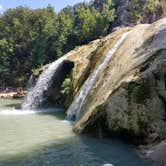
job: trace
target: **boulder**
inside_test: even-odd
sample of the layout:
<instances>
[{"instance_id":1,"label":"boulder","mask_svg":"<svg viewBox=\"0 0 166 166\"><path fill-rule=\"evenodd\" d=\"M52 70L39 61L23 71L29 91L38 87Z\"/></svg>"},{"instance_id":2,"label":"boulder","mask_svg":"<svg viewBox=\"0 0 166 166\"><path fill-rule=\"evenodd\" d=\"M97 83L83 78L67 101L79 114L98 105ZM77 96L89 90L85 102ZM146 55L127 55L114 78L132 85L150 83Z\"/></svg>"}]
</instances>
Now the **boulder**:
<instances>
[{"instance_id":1,"label":"boulder","mask_svg":"<svg viewBox=\"0 0 166 166\"><path fill-rule=\"evenodd\" d=\"M90 91L81 109L80 116L74 127L74 131L78 133L93 133L91 132L100 133L106 133L112 136L118 136L132 140L137 143L149 143L159 139L164 139L164 133L166 126L166 19L162 19L152 24L141 24L131 28L123 28L115 32L104 39L105 41L102 46L107 50L113 46L120 35L126 31L130 31L130 33L117 51L103 72L102 72ZM104 53L99 51L101 47L98 51L100 52L100 57L96 64L100 63L100 60ZM94 67L90 70L93 71Z\"/></svg>"}]
</instances>

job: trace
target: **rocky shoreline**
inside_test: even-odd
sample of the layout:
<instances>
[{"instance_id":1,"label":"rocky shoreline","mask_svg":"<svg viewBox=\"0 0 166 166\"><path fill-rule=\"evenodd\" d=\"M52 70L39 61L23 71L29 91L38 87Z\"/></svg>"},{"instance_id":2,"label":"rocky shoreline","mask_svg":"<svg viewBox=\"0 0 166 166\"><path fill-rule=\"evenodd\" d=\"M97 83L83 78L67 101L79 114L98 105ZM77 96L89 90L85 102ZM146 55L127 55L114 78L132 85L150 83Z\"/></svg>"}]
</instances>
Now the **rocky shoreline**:
<instances>
[{"instance_id":1,"label":"rocky shoreline","mask_svg":"<svg viewBox=\"0 0 166 166\"><path fill-rule=\"evenodd\" d=\"M15 98L15 99L18 98L23 98L26 94L27 92L26 91L22 91L21 93L17 91L14 91L10 92L0 92L0 98L10 99Z\"/></svg>"}]
</instances>

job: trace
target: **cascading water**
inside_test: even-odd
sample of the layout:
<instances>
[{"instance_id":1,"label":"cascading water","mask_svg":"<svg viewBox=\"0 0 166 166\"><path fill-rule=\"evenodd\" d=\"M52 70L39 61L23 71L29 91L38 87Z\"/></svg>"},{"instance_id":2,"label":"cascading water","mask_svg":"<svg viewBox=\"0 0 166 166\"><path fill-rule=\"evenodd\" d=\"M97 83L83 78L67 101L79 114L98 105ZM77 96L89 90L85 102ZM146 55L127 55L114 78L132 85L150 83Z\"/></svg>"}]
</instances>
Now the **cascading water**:
<instances>
[{"instance_id":1,"label":"cascading water","mask_svg":"<svg viewBox=\"0 0 166 166\"><path fill-rule=\"evenodd\" d=\"M33 76L31 75L28 81L27 86L27 87L29 91L32 87L33 89Z\"/></svg>"},{"instance_id":2,"label":"cascading water","mask_svg":"<svg viewBox=\"0 0 166 166\"><path fill-rule=\"evenodd\" d=\"M43 92L48 89L49 83L52 78L56 72L57 70L63 62L70 54L67 54L67 55L60 58L54 62L50 64L49 64L48 68L42 72L42 73L39 77L37 81L35 86L32 88L30 88L30 90L26 96L22 105L22 109L24 109L24 110L37 108L43 101Z\"/></svg>"},{"instance_id":3,"label":"cascading water","mask_svg":"<svg viewBox=\"0 0 166 166\"><path fill-rule=\"evenodd\" d=\"M79 115L86 98L89 92L94 84L96 79L98 78L99 74L100 73L104 70L111 58L117 50L127 36L129 32L127 32L121 35L121 36L115 44L108 52L104 57L102 61L96 68L94 71L85 82L82 87L78 95L73 102L67 111L67 119L74 119L76 118L76 121L79 117ZM73 118L74 116L75 118Z\"/></svg>"}]
</instances>

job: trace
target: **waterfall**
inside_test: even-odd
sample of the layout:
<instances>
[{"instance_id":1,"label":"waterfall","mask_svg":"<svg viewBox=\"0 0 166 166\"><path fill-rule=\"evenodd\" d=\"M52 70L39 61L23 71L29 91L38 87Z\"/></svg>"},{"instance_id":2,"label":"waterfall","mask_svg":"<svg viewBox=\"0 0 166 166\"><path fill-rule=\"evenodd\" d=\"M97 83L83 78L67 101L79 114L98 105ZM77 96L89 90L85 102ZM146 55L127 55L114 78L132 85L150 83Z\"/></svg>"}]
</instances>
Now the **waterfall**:
<instances>
[{"instance_id":1,"label":"waterfall","mask_svg":"<svg viewBox=\"0 0 166 166\"><path fill-rule=\"evenodd\" d=\"M31 75L29 79L27 84L27 88L30 90L33 86L33 76Z\"/></svg>"},{"instance_id":2,"label":"waterfall","mask_svg":"<svg viewBox=\"0 0 166 166\"><path fill-rule=\"evenodd\" d=\"M74 119L78 120L79 116L80 113L83 105L89 92L90 91L99 75L106 67L111 58L115 53L124 40L127 36L129 32L127 32L121 35L121 36L114 45L107 53L103 58L100 64L96 67L94 71L85 82L82 87L78 95L73 102L67 111L67 119Z\"/></svg>"},{"instance_id":3,"label":"waterfall","mask_svg":"<svg viewBox=\"0 0 166 166\"><path fill-rule=\"evenodd\" d=\"M30 90L26 96L23 102L22 107L24 109L31 109L36 108L41 105L41 104L43 101L43 92L48 89L49 83L56 72L57 70L63 62L70 54L67 54L67 55L60 58L54 62L50 64L49 65L47 69L42 72L39 77L37 81L35 86L32 88L30 88Z\"/></svg>"}]
</instances>

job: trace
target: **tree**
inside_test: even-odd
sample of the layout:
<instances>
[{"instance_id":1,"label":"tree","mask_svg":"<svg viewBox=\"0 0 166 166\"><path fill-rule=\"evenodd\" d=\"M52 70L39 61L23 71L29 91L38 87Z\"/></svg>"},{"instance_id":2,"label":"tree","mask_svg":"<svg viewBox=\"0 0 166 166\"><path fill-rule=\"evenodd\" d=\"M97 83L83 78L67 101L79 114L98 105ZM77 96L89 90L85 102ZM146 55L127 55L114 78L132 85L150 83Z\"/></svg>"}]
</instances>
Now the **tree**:
<instances>
[{"instance_id":1,"label":"tree","mask_svg":"<svg viewBox=\"0 0 166 166\"><path fill-rule=\"evenodd\" d=\"M70 17L65 11L65 9L60 12L59 13L57 17L57 27L55 35L56 40L57 38L55 45L56 52L55 52L58 57L62 56L62 55L68 51L70 51L66 48L68 48L67 45L68 36L70 35L73 27L73 22L71 17L70 19Z\"/></svg>"},{"instance_id":2,"label":"tree","mask_svg":"<svg viewBox=\"0 0 166 166\"><path fill-rule=\"evenodd\" d=\"M27 7L20 6L13 9L9 9L4 12L4 14L0 15L0 84L20 86L26 85L26 81L34 69L51 62L55 60L74 48L79 45L85 44L101 36L104 36L111 32L116 18L117 10L118 6L124 4L125 2L121 0L93 0L88 3L79 3L73 6L67 6L58 13L54 13L54 8L49 5L47 8L33 10ZM156 4L155 0L131 0L127 5L126 10L128 22L134 24L138 21L143 20L146 15L142 16L143 13L150 13L153 17L153 12L156 8Z\"/></svg>"},{"instance_id":3,"label":"tree","mask_svg":"<svg viewBox=\"0 0 166 166\"><path fill-rule=\"evenodd\" d=\"M76 6L75 7L74 13L75 15L74 25L73 36L75 36L75 37L78 42L78 44L82 44L86 43L92 39L93 39L94 31L95 31L96 21L95 17L91 12L90 8L88 8L88 7L85 3L81 3Z\"/></svg>"},{"instance_id":4,"label":"tree","mask_svg":"<svg viewBox=\"0 0 166 166\"><path fill-rule=\"evenodd\" d=\"M13 50L10 47L7 41L5 40L7 39L3 39L1 40L0 41L0 84L3 85L6 83L4 82L8 82L9 78L9 61L8 61Z\"/></svg>"}]
</instances>

